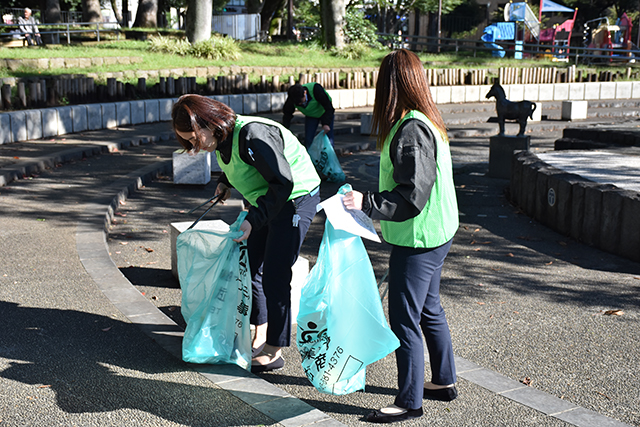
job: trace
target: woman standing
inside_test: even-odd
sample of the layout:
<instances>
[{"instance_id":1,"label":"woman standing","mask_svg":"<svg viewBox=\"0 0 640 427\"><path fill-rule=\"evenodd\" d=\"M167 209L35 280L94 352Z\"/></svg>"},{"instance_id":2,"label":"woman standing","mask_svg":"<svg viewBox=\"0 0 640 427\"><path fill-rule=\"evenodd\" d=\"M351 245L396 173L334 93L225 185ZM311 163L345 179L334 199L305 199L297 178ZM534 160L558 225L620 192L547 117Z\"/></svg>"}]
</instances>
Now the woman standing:
<instances>
[{"instance_id":1,"label":"woman standing","mask_svg":"<svg viewBox=\"0 0 640 427\"><path fill-rule=\"evenodd\" d=\"M444 123L432 99L424 69L418 57L410 51L402 49L391 53L384 58L379 71L373 115L373 128L378 130L377 144L381 149L379 191L362 193L354 191L344 196L345 208L361 210L373 219L380 220L383 237L392 246L389 264L389 307L390 327L402 343L396 352L399 391L393 404L369 414L366 419L371 422L386 423L421 417L423 413L422 402L423 396L440 400L452 400L457 397L455 365L450 333L439 295L440 277L443 264L458 226L458 214L450 152ZM431 366L431 381L425 382L422 333L426 340Z\"/></svg>"},{"instance_id":2,"label":"woman standing","mask_svg":"<svg viewBox=\"0 0 640 427\"><path fill-rule=\"evenodd\" d=\"M281 348L290 345L291 333L290 302L292 267L298 256L300 248L320 201L318 192L320 180L306 150L291 132L278 123L264 118L237 115L225 104L200 95L184 95L177 101L172 110L173 128L181 145L188 151L196 152L203 150L215 153L223 173L218 181L216 192L224 200L230 196L230 188L235 187L250 205L245 221L239 226L244 235L234 241L247 241L252 277L262 279L253 281L253 304L250 323L257 325L267 325L265 346L252 360L252 372L257 373L281 368L285 365L281 355ZM254 340L254 348L263 346Z\"/></svg>"}]
</instances>

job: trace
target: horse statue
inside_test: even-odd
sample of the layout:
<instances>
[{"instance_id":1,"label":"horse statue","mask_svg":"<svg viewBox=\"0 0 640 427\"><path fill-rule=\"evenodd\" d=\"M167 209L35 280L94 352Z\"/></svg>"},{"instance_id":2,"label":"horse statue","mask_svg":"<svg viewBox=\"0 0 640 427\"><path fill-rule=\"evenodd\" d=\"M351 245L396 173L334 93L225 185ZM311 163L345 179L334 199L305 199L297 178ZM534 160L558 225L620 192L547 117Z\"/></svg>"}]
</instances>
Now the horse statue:
<instances>
[{"instance_id":1,"label":"horse statue","mask_svg":"<svg viewBox=\"0 0 640 427\"><path fill-rule=\"evenodd\" d=\"M505 120L517 120L520 126L518 136L523 136L524 134L528 118L533 118L533 113L536 108L536 103L529 101L512 102L506 99L505 91L499 83L494 83L490 90L486 95L487 99L494 97L496 98L496 110L498 117L499 128L500 130L498 135L503 137L505 130Z\"/></svg>"}]
</instances>

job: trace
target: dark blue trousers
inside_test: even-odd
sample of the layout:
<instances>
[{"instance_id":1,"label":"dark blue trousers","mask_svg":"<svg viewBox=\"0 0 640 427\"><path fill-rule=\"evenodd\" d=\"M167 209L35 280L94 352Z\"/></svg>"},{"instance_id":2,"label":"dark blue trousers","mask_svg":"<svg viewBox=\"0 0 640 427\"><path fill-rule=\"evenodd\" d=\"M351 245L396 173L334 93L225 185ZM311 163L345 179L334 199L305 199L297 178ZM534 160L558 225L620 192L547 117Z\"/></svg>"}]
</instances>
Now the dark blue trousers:
<instances>
[{"instance_id":1,"label":"dark blue trousers","mask_svg":"<svg viewBox=\"0 0 640 427\"><path fill-rule=\"evenodd\" d=\"M400 346L396 351L399 391L395 401L395 405L409 409L417 409L422 407L423 391L425 372L422 334L424 334L430 359L431 371L431 380L434 384L445 385L456 383L456 373L450 333L439 293L441 272L444 260L451 246L450 241L440 247L424 249L393 246L390 257L389 278L389 308L390 326L400 341Z\"/></svg>"},{"instance_id":2,"label":"dark blue trousers","mask_svg":"<svg viewBox=\"0 0 640 427\"><path fill-rule=\"evenodd\" d=\"M290 346L291 334L291 291L292 267L297 259L300 249L316 211L316 207L320 200L319 191L312 195L306 195L292 201L287 202L278 215L261 228L252 231L247 242L252 278L252 310L250 320L252 324L259 325L268 322L267 335L267 344L278 347ZM293 224L293 216L297 213L300 217L297 228Z\"/></svg>"},{"instance_id":3,"label":"dark blue trousers","mask_svg":"<svg viewBox=\"0 0 640 427\"><path fill-rule=\"evenodd\" d=\"M306 117L305 115L305 139L304 144L306 148L309 148L312 143L314 138L316 135L316 131L320 122L320 118ZM332 117L330 125L330 130L327 134L332 146L334 146L334 117Z\"/></svg>"}]
</instances>

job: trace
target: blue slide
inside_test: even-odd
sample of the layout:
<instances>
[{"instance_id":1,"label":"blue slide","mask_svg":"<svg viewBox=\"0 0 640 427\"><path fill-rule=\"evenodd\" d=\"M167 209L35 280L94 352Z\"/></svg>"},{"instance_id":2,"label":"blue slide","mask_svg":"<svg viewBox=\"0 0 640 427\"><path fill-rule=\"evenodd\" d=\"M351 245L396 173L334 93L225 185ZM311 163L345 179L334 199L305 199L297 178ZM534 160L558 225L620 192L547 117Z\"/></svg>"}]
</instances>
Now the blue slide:
<instances>
[{"instance_id":1,"label":"blue slide","mask_svg":"<svg viewBox=\"0 0 640 427\"><path fill-rule=\"evenodd\" d=\"M490 25L485 28L481 37L481 40L485 42L485 46L492 49L492 56L503 58L506 53L503 47L494 42L498 40L515 40L515 23L511 22L502 22Z\"/></svg>"},{"instance_id":2,"label":"blue slide","mask_svg":"<svg viewBox=\"0 0 640 427\"><path fill-rule=\"evenodd\" d=\"M484 43L485 47L493 49L492 54L493 57L498 57L502 58L506 55L503 47L498 45L494 43L495 39L494 33L499 30L493 25L492 25L485 28L483 35L482 34L481 39Z\"/></svg>"}]
</instances>

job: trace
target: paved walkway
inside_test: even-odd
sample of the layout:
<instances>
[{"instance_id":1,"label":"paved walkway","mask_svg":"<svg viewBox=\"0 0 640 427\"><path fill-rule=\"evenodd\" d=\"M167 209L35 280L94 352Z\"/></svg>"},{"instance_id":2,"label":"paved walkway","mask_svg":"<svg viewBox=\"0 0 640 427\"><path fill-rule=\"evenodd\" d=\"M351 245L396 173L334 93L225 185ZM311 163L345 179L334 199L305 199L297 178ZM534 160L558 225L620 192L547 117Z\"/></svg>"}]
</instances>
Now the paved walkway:
<instances>
[{"instance_id":1,"label":"paved walkway","mask_svg":"<svg viewBox=\"0 0 640 427\"><path fill-rule=\"evenodd\" d=\"M43 143L0 146L0 168L14 170L31 164L30 157L50 158L63 147L72 160L36 176L0 188L1 234L0 313L5 321L0 339L0 419L3 425L198 425L360 425L368 410L390 403L395 391L393 355L369 367L366 391L343 397L320 395L306 381L298 366L295 348L288 349L286 369L258 378L232 367L186 365L178 360L180 335L179 290L168 271L168 224L185 217L184 212L212 194L212 186L189 188L172 185L166 161L176 146L165 124L68 136L47 154ZM458 358L460 399L449 403L425 401L425 418L408 424L454 426L581 425L640 425L640 386L637 380L640 268L637 264L587 248L534 224L503 200L502 191L507 181L487 178L488 139L498 125L485 123L493 107L481 103L470 113L461 106L442 107L450 125L462 224L446 266L443 294ZM358 121L346 119L336 139L345 155L341 160L351 183L360 190L375 185L377 152L357 151L371 145L371 139L346 132ZM548 150L564 123L531 124L533 149ZM318 216L305 244L304 255L314 262L324 221ZM388 249L383 245L367 245L378 278L384 271ZM238 205L231 203L217 211L221 218L234 216ZM109 205L118 212L107 217L111 227L106 243L103 228ZM609 308L624 311L619 317L602 314ZM323 197L335 193L335 187L322 186ZM157 179L150 180L157 170L167 171Z\"/></svg>"}]
</instances>

